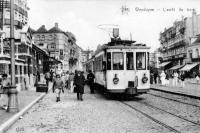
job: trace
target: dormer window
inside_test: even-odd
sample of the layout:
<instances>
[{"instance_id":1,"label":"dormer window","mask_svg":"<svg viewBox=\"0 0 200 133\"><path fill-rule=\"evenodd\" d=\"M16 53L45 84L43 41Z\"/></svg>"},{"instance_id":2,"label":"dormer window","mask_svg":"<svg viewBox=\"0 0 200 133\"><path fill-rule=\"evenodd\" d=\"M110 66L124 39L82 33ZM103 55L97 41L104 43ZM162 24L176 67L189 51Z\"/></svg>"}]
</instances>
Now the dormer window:
<instances>
[{"instance_id":1,"label":"dormer window","mask_svg":"<svg viewBox=\"0 0 200 133\"><path fill-rule=\"evenodd\" d=\"M39 43L39 46L42 47L45 45L43 43Z\"/></svg>"}]
</instances>

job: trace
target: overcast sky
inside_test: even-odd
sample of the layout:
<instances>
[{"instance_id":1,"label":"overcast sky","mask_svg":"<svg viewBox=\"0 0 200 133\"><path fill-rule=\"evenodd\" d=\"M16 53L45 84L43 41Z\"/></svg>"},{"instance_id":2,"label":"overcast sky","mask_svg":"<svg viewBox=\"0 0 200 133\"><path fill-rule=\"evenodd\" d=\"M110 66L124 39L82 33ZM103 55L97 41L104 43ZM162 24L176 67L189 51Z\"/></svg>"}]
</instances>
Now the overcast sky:
<instances>
[{"instance_id":1,"label":"overcast sky","mask_svg":"<svg viewBox=\"0 0 200 133\"><path fill-rule=\"evenodd\" d=\"M152 51L159 47L159 33L165 29L163 28L172 26L175 20L181 20L182 16L187 17L192 16L192 9L196 9L198 15L200 12L200 0L158 0L28 0L28 6L30 7L29 14L29 23L32 28L36 30L42 25L45 25L48 30L53 27L55 22L58 22L60 28L65 31L70 31L76 36L77 40L77 44L84 49L88 49L87 48L95 50L98 44L104 44L110 40L109 33L109 29L116 26L120 28L120 37L123 39L129 39L132 34L132 39L139 43L144 43L151 47ZM121 9L124 4L129 8L128 14L122 14ZM104 25L104 30L100 29L98 25ZM146 9L142 11L137 9ZM171 11L167 11L167 9L171 9Z\"/></svg>"}]
</instances>

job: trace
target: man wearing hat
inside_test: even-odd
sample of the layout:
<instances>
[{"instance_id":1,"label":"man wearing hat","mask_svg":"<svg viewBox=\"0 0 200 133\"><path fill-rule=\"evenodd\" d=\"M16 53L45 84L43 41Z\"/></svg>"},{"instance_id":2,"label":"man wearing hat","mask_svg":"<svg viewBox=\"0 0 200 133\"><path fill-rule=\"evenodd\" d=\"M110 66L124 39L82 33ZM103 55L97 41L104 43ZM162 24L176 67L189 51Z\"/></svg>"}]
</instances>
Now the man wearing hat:
<instances>
[{"instance_id":1,"label":"man wearing hat","mask_svg":"<svg viewBox=\"0 0 200 133\"><path fill-rule=\"evenodd\" d=\"M83 101L83 96L82 96L84 92L85 78L83 74L81 74L81 71L77 71L77 74L75 74L74 79L74 85L76 88L77 96L77 100L79 100Z\"/></svg>"}]
</instances>

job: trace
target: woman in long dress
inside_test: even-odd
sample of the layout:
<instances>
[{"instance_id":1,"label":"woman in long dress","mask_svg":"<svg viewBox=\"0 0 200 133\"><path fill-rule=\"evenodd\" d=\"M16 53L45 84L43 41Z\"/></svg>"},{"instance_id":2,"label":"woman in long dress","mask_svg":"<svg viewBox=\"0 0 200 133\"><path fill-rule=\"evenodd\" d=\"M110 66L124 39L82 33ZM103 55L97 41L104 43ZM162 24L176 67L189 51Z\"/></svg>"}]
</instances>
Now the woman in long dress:
<instances>
[{"instance_id":1,"label":"woman in long dress","mask_svg":"<svg viewBox=\"0 0 200 133\"><path fill-rule=\"evenodd\" d=\"M165 82L166 78L165 80L166 76L167 75L163 72L165 71L162 71L161 76L161 85L165 85L166 84Z\"/></svg>"}]
</instances>

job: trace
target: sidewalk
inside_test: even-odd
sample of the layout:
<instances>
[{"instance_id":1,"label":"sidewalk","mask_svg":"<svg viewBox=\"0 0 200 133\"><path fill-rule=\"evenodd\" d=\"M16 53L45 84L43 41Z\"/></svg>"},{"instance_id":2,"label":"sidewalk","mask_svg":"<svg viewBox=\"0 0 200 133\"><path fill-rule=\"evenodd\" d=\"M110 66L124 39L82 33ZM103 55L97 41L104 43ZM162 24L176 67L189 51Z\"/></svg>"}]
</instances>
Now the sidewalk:
<instances>
[{"instance_id":1,"label":"sidewalk","mask_svg":"<svg viewBox=\"0 0 200 133\"><path fill-rule=\"evenodd\" d=\"M41 92L36 92L36 88L35 87L31 90L26 90L18 92L18 102L19 112L13 113L7 112L6 110L2 109L0 109L0 126L1 128L5 126L2 125L8 124L8 125L12 122L14 122L17 117L18 114L23 115L26 111L27 110L31 107L32 107L34 100L36 102L37 98L39 101L40 97L46 94ZM51 83L48 88L49 88L49 91L52 85ZM0 101L1 107L2 105L2 101Z\"/></svg>"},{"instance_id":2,"label":"sidewalk","mask_svg":"<svg viewBox=\"0 0 200 133\"><path fill-rule=\"evenodd\" d=\"M161 90L170 92L174 93L181 94L194 97L200 98L200 84L196 84L189 82L191 81L187 81L185 82L185 86L183 89L180 85L178 86L172 86L172 82L170 79L170 84L167 86L163 86L159 84L151 84L151 88Z\"/></svg>"},{"instance_id":3,"label":"sidewalk","mask_svg":"<svg viewBox=\"0 0 200 133\"><path fill-rule=\"evenodd\" d=\"M36 93L36 91L22 91L18 93L18 97L19 111L20 111L24 108L30 103L34 100L39 96L42 94L40 93ZM10 113L5 111L7 110L0 109L0 125L2 124L10 118L15 114L17 113Z\"/></svg>"}]
</instances>

